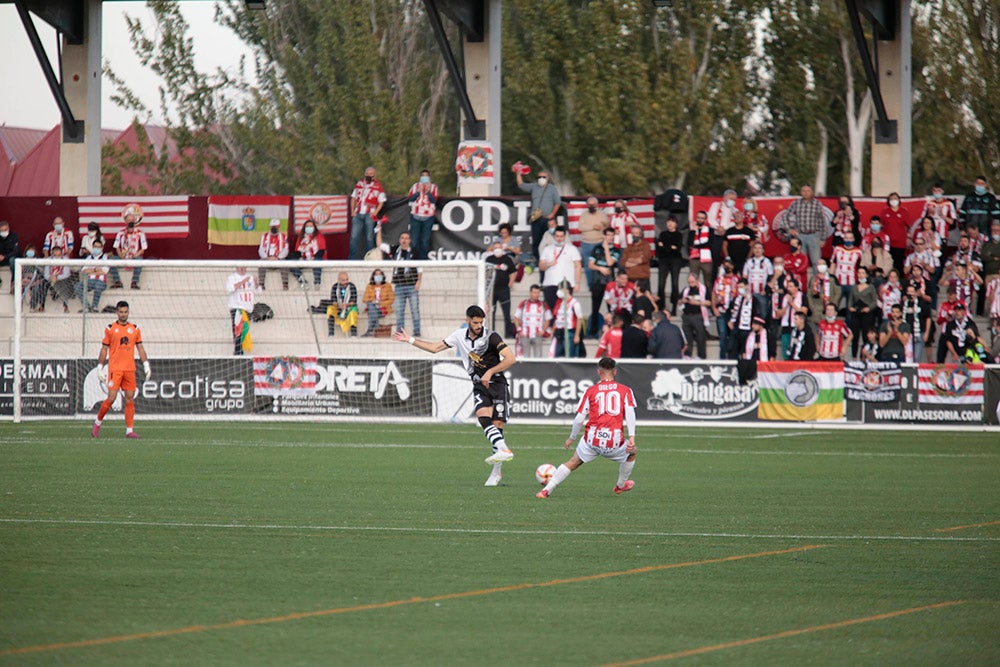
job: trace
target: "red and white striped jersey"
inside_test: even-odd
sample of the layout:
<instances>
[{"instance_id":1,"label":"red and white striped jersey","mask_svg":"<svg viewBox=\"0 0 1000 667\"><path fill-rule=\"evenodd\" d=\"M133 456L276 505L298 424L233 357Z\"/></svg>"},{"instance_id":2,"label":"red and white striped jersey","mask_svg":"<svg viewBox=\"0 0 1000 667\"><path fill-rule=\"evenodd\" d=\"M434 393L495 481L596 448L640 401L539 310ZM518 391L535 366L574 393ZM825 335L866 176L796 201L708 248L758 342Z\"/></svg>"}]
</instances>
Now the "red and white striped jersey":
<instances>
[{"instance_id":1,"label":"red and white striped jersey","mask_svg":"<svg viewBox=\"0 0 1000 667\"><path fill-rule=\"evenodd\" d=\"M1000 277L991 280L986 287L986 307L990 318L1000 318Z\"/></svg>"},{"instance_id":2,"label":"red and white striped jersey","mask_svg":"<svg viewBox=\"0 0 1000 667\"><path fill-rule=\"evenodd\" d=\"M612 282L605 287L604 298L603 300L608 303L612 313L621 310L625 310L631 312L633 303L636 293L635 283L629 282L622 286L616 282Z\"/></svg>"},{"instance_id":3,"label":"red and white striped jersey","mask_svg":"<svg viewBox=\"0 0 1000 667\"><path fill-rule=\"evenodd\" d=\"M902 299L902 291L899 285L891 282L885 282L879 289L879 300L881 304L882 315L883 319L889 319L891 309L892 305L901 303Z\"/></svg>"},{"instance_id":4,"label":"red and white striped jersey","mask_svg":"<svg viewBox=\"0 0 1000 667\"><path fill-rule=\"evenodd\" d=\"M118 231L113 246L117 252L119 258L126 259L131 259L137 257L140 251L144 251L148 249L148 245L145 233L137 229L131 230L127 230Z\"/></svg>"},{"instance_id":5,"label":"red and white striped jersey","mask_svg":"<svg viewBox=\"0 0 1000 667\"><path fill-rule=\"evenodd\" d=\"M736 294L738 282L738 279L734 273L726 274L720 273L715 282L713 288L713 301L721 311L726 311Z\"/></svg>"},{"instance_id":6,"label":"red and white striped jersey","mask_svg":"<svg viewBox=\"0 0 1000 667\"><path fill-rule=\"evenodd\" d=\"M843 351L843 343L851 333L845 323L841 320L837 319L832 322L828 322L825 318L816 325L819 331L818 352L819 356L830 359L839 358Z\"/></svg>"},{"instance_id":7,"label":"red and white striped jersey","mask_svg":"<svg viewBox=\"0 0 1000 667\"><path fill-rule=\"evenodd\" d=\"M65 229L61 233L54 230L49 231L44 238L42 249L46 257L54 247L62 247L64 257L70 257L74 246L74 236L72 231Z\"/></svg>"},{"instance_id":8,"label":"red and white striped jersey","mask_svg":"<svg viewBox=\"0 0 1000 667\"><path fill-rule=\"evenodd\" d=\"M749 257L743 267L743 274L747 279L748 289L751 294L761 294L765 292L767 283L774 271L771 261L765 257Z\"/></svg>"},{"instance_id":9,"label":"red and white striped jersey","mask_svg":"<svg viewBox=\"0 0 1000 667\"><path fill-rule=\"evenodd\" d=\"M851 286L857 284L857 270L861 263L862 255L862 250L856 247L848 248L842 246L838 246L833 250L832 261L835 263L834 274L838 282L842 286Z\"/></svg>"},{"instance_id":10,"label":"red and white striped jersey","mask_svg":"<svg viewBox=\"0 0 1000 667\"><path fill-rule=\"evenodd\" d=\"M942 239L946 238L948 234L948 219L955 220L958 216L954 203L952 201L945 199L938 201L931 199L926 203L923 211L918 219L917 224L925 217L931 216L934 220L936 230Z\"/></svg>"},{"instance_id":11,"label":"red and white striped jersey","mask_svg":"<svg viewBox=\"0 0 1000 667\"><path fill-rule=\"evenodd\" d=\"M259 247L259 255L260 259L267 259L271 257L276 257L282 259L287 258L289 250L287 236L280 232L276 234L265 233L262 237Z\"/></svg>"},{"instance_id":12,"label":"red and white striped jersey","mask_svg":"<svg viewBox=\"0 0 1000 667\"><path fill-rule=\"evenodd\" d=\"M532 301L526 298L518 306L514 315L521 323L518 333L521 337L533 338L542 336L545 330L552 319L552 315L544 301Z\"/></svg>"},{"instance_id":13,"label":"red and white striped jersey","mask_svg":"<svg viewBox=\"0 0 1000 667\"><path fill-rule=\"evenodd\" d=\"M796 308L801 308L803 304L803 292L799 291L794 296L790 293L786 293L783 297L781 306L784 310L781 321L781 327L789 328L794 326L794 317L796 312Z\"/></svg>"},{"instance_id":14,"label":"red and white striped jersey","mask_svg":"<svg viewBox=\"0 0 1000 667\"><path fill-rule=\"evenodd\" d=\"M409 204L412 216L423 218L433 217L436 212L436 202L439 197L437 184L429 183L425 192L420 182L412 184L407 197L412 198L416 195L416 198L411 200Z\"/></svg>"},{"instance_id":15,"label":"red and white striped jersey","mask_svg":"<svg viewBox=\"0 0 1000 667\"><path fill-rule=\"evenodd\" d=\"M311 236L303 235L298 239L297 250L301 254L301 259L308 260L313 260L320 250L326 251L326 244L325 239L322 234L315 234Z\"/></svg>"},{"instance_id":16,"label":"red and white striped jersey","mask_svg":"<svg viewBox=\"0 0 1000 667\"><path fill-rule=\"evenodd\" d=\"M574 297L570 297L565 303L563 299L558 299L554 305L554 327L557 329L566 329L575 330L579 321L583 316L582 306L578 300ZM566 315L569 314L569 324L566 323Z\"/></svg>"},{"instance_id":17,"label":"red and white striped jersey","mask_svg":"<svg viewBox=\"0 0 1000 667\"><path fill-rule=\"evenodd\" d=\"M625 436L623 429L626 407L635 408L636 402L632 390L625 385L613 381L600 383L590 386L581 399L576 412L587 417L587 423L584 430L584 442L590 446L612 448L620 445L624 442Z\"/></svg>"}]
</instances>

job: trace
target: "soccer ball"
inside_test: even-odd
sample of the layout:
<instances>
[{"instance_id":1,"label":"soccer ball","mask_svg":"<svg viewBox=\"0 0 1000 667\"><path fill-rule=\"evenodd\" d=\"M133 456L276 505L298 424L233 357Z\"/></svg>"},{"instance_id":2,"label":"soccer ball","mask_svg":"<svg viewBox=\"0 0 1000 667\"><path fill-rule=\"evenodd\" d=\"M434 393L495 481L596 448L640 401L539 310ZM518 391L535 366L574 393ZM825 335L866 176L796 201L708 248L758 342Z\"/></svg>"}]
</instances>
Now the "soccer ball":
<instances>
[{"instance_id":1,"label":"soccer ball","mask_svg":"<svg viewBox=\"0 0 1000 667\"><path fill-rule=\"evenodd\" d=\"M545 485L548 483L557 470L554 465L545 463L539 466L535 472L535 476L540 484Z\"/></svg>"}]
</instances>

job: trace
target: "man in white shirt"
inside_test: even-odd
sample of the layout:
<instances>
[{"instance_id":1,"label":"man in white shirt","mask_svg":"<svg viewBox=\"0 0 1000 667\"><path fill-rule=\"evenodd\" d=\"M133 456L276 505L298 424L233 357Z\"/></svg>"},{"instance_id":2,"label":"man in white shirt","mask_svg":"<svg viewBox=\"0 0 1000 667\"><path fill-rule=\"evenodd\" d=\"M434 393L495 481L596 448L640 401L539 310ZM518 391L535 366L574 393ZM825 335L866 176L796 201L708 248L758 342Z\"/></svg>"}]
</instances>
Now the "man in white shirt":
<instances>
[{"instance_id":1,"label":"man in white shirt","mask_svg":"<svg viewBox=\"0 0 1000 667\"><path fill-rule=\"evenodd\" d=\"M557 227L553 232L554 243L540 252L539 269L544 272L543 287L544 298L547 306L552 309L557 299L558 286L562 281L566 280L575 291L580 283L582 272L582 259L580 253L574 245L567 241L567 231L565 227Z\"/></svg>"}]
</instances>

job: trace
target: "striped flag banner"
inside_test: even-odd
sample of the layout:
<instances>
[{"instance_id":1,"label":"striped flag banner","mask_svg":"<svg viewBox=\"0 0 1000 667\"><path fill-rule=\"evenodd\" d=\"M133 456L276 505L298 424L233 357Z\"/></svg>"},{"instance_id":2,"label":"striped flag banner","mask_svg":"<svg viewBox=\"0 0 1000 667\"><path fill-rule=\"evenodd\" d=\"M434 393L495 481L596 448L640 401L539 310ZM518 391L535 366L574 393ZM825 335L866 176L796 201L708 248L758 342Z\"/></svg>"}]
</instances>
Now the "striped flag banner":
<instances>
[{"instance_id":1,"label":"striped flag banner","mask_svg":"<svg viewBox=\"0 0 1000 667\"><path fill-rule=\"evenodd\" d=\"M242 245L256 246L260 244L262 234L268 231L270 220L274 218L281 220L281 231L287 234L291 198L287 196L209 196L208 201L208 243L213 244L237 246Z\"/></svg>"},{"instance_id":2,"label":"striped flag banner","mask_svg":"<svg viewBox=\"0 0 1000 667\"><path fill-rule=\"evenodd\" d=\"M317 357L299 357L295 356L261 357L255 356L253 360L254 374L254 396L309 396L316 394Z\"/></svg>"},{"instance_id":3,"label":"striped flag banner","mask_svg":"<svg viewBox=\"0 0 1000 667\"><path fill-rule=\"evenodd\" d=\"M644 237L653 245L656 236L655 227L654 198L644 198L642 199L625 199L629 209L636 217L644 232ZM571 241L579 245L582 239L579 230L578 222L581 214L587 210L585 199L566 201L567 219L567 224L569 228ZM613 201L601 203L600 207L609 217L614 213Z\"/></svg>"},{"instance_id":4,"label":"striped flag banner","mask_svg":"<svg viewBox=\"0 0 1000 667\"><path fill-rule=\"evenodd\" d=\"M491 142L467 141L459 143L455 165L455 169L459 185L470 183L490 184L494 183L494 153Z\"/></svg>"},{"instance_id":5,"label":"striped flag banner","mask_svg":"<svg viewBox=\"0 0 1000 667\"><path fill-rule=\"evenodd\" d=\"M766 420L812 421L844 419L844 368L842 362L757 362L760 403L758 409L758 418Z\"/></svg>"},{"instance_id":6,"label":"striped flag banner","mask_svg":"<svg viewBox=\"0 0 1000 667\"><path fill-rule=\"evenodd\" d=\"M338 195L295 195L293 199L294 203L294 229L300 234L304 223L308 219L312 219L316 224L318 231L323 234L344 233L348 232L348 196Z\"/></svg>"},{"instance_id":7,"label":"striped flag banner","mask_svg":"<svg viewBox=\"0 0 1000 667\"><path fill-rule=\"evenodd\" d=\"M918 369L918 404L982 405L984 400L984 380L985 370L983 365L965 364L956 365L942 364L919 364Z\"/></svg>"},{"instance_id":8,"label":"striped flag banner","mask_svg":"<svg viewBox=\"0 0 1000 667\"><path fill-rule=\"evenodd\" d=\"M166 238L188 238L190 230L188 196L95 196L77 198L78 214L79 218L78 232L81 237L87 233L87 227L90 222L97 222L103 234L113 239L119 231L125 228L127 219L141 221L140 228L149 239Z\"/></svg>"}]
</instances>

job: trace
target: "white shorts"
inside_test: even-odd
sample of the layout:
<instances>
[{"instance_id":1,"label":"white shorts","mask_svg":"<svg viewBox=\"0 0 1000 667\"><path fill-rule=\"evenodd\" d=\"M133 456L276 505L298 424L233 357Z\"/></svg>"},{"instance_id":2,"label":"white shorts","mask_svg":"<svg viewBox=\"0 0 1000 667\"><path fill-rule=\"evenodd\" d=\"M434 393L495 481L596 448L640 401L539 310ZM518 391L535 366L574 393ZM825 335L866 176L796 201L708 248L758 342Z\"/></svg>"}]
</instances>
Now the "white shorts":
<instances>
[{"instance_id":1,"label":"white shorts","mask_svg":"<svg viewBox=\"0 0 1000 667\"><path fill-rule=\"evenodd\" d=\"M619 463L624 461L628 458L627 445L627 440L618 446L612 447L600 447L591 445L586 443L582 436L576 448L576 454L581 461L585 463L592 461L598 457L603 457Z\"/></svg>"}]
</instances>

